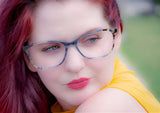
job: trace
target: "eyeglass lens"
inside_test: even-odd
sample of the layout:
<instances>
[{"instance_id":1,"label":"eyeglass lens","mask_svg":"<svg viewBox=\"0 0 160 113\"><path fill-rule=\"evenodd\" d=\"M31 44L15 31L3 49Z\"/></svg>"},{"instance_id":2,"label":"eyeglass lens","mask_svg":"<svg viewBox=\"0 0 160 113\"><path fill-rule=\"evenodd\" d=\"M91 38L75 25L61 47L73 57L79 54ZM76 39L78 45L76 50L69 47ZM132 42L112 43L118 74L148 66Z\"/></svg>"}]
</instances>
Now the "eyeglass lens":
<instances>
[{"instance_id":1,"label":"eyeglass lens","mask_svg":"<svg viewBox=\"0 0 160 113\"><path fill-rule=\"evenodd\" d=\"M66 48L64 44L63 43L53 42L45 42L47 43L42 43L33 45L30 49L29 47L29 53L32 61L34 65L35 65L38 67L51 67L56 66L62 63L63 60L65 56ZM77 49L79 49L80 53L84 56L88 58L94 58L103 56L107 54L112 50L113 44L113 36L111 32L107 31L102 31L91 34L88 34L88 35L81 38L77 41Z\"/></svg>"}]
</instances>

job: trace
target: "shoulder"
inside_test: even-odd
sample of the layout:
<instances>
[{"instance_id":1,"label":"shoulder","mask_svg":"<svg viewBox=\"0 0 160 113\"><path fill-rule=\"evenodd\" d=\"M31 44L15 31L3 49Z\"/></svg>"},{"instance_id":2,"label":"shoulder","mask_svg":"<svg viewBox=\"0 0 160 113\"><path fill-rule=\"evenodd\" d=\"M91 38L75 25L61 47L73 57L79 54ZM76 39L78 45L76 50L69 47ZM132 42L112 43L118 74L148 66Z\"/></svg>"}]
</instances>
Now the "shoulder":
<instances>
[{"instance_id":1,"label":"shoulder","mask_svg":"<svg viewBox=\"0 0 160 113\"><path fill-rule=\"evenodd\" d=\"M113 88L108 88L98 92L98 93L91 97L79 106L76 112L77 113L82 113L89 112L93 113L104 112L112 112L116 113L125 112L125 113L136 112L146 113L146 111L144 109L132 96L125 92L121 90Z\"/></svg>"}]
</instances>

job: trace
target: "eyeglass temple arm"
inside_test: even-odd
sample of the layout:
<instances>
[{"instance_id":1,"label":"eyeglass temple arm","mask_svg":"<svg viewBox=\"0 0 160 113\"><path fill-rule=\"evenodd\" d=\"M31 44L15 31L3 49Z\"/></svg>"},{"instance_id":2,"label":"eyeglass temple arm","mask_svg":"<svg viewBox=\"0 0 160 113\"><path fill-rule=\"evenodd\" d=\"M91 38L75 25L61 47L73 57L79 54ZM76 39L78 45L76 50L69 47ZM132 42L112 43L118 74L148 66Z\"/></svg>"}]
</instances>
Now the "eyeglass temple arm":
<instances>
[{"instance_id":1,"label":"eyeglass temple arm","mask_svg":"<svg viewBox=\"0 0 160 113\"><path fill-rule=\"evenodd\" d=\"M103 29L103 31L109 31L113 33L113 34L117 33L118 29L117 31L117 22L115 20L115 27L110 29Z\"/></svg>"},{"instance_id":2,"label":"eyeglass temple arm","mask_svg":"<svg viewBox=\"0 0 160 113\"><path fill-rule=\"evenodd\" d=\"M117 31L117 22L115 20L115 27L113 32L114 34L117 33L118 29Z\"/></svg>"}]
</instances>

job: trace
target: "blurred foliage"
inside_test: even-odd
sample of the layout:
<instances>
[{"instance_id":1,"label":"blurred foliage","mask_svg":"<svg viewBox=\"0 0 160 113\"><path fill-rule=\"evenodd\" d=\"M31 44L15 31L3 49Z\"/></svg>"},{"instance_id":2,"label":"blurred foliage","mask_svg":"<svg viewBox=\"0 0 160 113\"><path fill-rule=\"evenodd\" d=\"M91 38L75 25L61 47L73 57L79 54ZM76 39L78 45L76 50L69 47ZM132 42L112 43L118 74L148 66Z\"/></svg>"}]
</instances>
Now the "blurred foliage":
<instances>
[{"instance_id":1,"label":"blurred foliage","mask_svg":"<svg viewBox=\"0 0 160 113\"><path fill-rule=\"evenodd\" d=\"M160 3L160 0L152 0L156 3Z\"/></svg>"},{"instance_id":2,"label":"blurred foliage","mask_svg":"<svg viewBox=\"0 0 160 113\"><path fill-rule=\"evenodd\" d=\"M150 91L154 94L156 98L160 101L160 49L160 17L156 16L138 16L140 17L129 18L125 20L124 21L124 31L124 35L122 43L121 50L120 50L124 55L133 65L133 66L137 68L138 72L139 72L143 75L139 78L143 78L147 83L147 85Z\"/></svg>"}]
</instances>

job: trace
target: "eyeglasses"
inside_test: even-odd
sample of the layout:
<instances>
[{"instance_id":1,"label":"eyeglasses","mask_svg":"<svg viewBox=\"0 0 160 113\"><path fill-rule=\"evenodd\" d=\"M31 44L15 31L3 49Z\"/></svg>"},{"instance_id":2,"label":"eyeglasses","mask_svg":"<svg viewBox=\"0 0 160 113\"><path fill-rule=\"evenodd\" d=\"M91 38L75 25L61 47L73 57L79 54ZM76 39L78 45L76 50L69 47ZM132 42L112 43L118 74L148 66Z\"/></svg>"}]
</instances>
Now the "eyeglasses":
<instances>
[{"instance_id":1,"label":"eyeglasses","mask_svg":"<svg viewBox=\"0 0 160 113\"><path fill-rule=\"evenodd\" d=\"M95 59L102 58L107 56L113 51L114 47L115 34L117 31L117 29L100 29L98 30L92 31L85 34L81 36L75 40L71 42L52 41L50 41L36 42L29 45L24 46L23 49L27 55L29 59L35 68L42 70L55 68L63 63L66 57L69 46L73 45L82 56L88 59Z\"/></svg>"}]
</instances>

